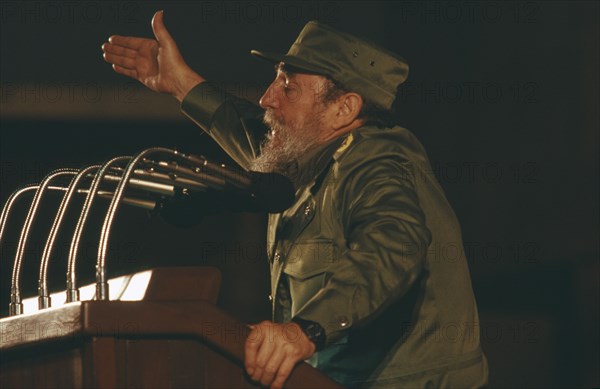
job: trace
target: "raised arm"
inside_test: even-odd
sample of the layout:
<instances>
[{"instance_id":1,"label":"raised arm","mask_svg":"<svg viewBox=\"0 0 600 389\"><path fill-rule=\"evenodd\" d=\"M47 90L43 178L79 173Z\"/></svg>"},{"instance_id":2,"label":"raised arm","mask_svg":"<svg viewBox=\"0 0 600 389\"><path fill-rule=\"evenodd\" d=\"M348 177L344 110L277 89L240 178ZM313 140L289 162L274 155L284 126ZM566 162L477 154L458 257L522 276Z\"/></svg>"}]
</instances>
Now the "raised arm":
<instances>
[{"instance_id":1,"label":"raised arm","mask_svg":"<svg viewBox=\"0 0 600 389\"><path fill-rule=\"evenodd\" d=\"M137 80L154 91L173 95L181 103L183 112L202 128L244 169L249 169L251 161L256 157L260 144L267 130L261 119L263 111L257 106L245 100L233 97L208 82L186 64L174 40L166 29L163 19L163 11L157 11L152 20L152 28L156 39L113 35L102 46L104 60L111 64L116 72Z\"/></svg>"},{"instance_id":2,"label":"raised arm","mask_svg":"<svg viewBox=\"0 0 600 389\"><path fill-rule=\"evenodd\" d=\"M163 11L157 11L152 20L152 28L156 39L151 39L135 37L128 37L115 35L110 37L102 46L104 60L112 64L113 69L118 73L134 78L152 90L158 92L171 94L181 102L190 90L195 86L204 81L204 78L192 70L185 62L175 42L164 25L163 16Z\"/></svg>"}]
</instances>

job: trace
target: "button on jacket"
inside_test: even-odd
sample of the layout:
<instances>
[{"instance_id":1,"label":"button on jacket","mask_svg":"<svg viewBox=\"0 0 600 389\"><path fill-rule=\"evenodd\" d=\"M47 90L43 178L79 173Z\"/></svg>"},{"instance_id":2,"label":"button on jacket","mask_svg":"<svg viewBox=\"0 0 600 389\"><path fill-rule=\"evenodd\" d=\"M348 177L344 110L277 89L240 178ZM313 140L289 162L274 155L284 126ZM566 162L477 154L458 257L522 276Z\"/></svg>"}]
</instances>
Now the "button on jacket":
<instances>
[{"instance_id":1,"label":"button on jacket","mask_svg":"<svg viewBox=\"0 0 600 389\"><path fill-rule=\"evenodd\" d=\"M478 387L487 383L487 362L480 348L478 315L457 219L432 171L424 149L412 133L400 127L382 128L366 125L352 131L347 137L339 138L304 155L298 163L296 203L283 213L269 215L267 248L271 269L273 321L284 322L296 316L319 323L325 330L327 339L326 347L313 355L308 362L347 387ZM182 110L209 134L238 164L247 169L257 155L266 130L260 108L244 100L228 95L208 81L193 88L182 103Z\"/></svg>"}]
</instances>

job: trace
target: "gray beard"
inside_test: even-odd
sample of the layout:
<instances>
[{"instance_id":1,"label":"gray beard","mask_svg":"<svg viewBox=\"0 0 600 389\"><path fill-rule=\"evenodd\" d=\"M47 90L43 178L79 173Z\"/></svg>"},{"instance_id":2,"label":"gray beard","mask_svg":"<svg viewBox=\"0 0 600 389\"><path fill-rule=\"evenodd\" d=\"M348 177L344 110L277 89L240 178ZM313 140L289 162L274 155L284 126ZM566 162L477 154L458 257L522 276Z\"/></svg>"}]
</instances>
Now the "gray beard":
<instances>
[{"instance_id":1,"label":"gray beard","mask_svg":"<svg viewBox=\"0 0 600 389\"><path fill-rule=\"evenodd\" d=\"M288 177L293 181L300 175L298 160L310 150L318 145L318 137L321 125L321 113L317 112L311 119L299 125L295 123L288 125L284 123L273 115L272 111L266 110L263 120L267 126L271 129L262 145L261 154L251 163L251 170L266 173L278 173Z\"/></svg>"}]
</instances>

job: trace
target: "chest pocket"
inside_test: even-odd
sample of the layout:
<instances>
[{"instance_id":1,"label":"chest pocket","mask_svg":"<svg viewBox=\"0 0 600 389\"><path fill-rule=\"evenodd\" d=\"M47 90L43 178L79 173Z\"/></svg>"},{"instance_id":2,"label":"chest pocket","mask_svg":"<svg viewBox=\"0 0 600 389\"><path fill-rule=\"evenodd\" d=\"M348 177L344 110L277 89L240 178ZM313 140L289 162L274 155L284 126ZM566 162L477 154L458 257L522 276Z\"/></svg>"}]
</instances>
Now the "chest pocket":
<instances>
[{"instance_id":1,"label":"chest pocket","mask_svg":"<svg viewBox=\"0 0 600 389\"><path fill-rule=\"evenodd\" d=\"M292 316L296 314L327 282L331 268L336 259L336 249L333 241L320 239L313 240L304 240L293 245L290 250L283 268L283 272L287 277L290 295L292 302Z\"/></svg>"}]
</instances>

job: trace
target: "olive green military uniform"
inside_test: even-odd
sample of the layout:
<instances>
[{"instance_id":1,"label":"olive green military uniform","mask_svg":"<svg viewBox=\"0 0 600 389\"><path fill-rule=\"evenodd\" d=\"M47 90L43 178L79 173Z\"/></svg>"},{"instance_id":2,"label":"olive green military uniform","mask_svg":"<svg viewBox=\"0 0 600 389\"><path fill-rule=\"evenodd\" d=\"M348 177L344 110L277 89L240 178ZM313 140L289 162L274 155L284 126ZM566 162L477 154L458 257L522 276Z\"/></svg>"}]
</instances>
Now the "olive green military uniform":
<instances>
[{"instance_id":1,"label":"olive green military uniform","mask_svg":"<svg viewBox=\"0 0 600 389\"><path fill-rule=\"evenodd\" d=\"M308 361L332 378L349 387L478 387L487 383L487 362L480 349L478 316L458 222L431 170L425 151L416 138L406 129L363 126L352 131L348 137L340 138L309 153L297 165L305 184L298 188L296 204L281 214L270 215L268 230L268 253L271 264L273 315L275 321L284 322L295 316L319 323L326 329L327 345ZM249 102L230 96L206 81L195 87L182 102L182 110L216 140L227 153L245 169L257 155L266 129L261 120L262 110Z\"/></svg>"}]
</instances>

